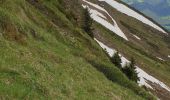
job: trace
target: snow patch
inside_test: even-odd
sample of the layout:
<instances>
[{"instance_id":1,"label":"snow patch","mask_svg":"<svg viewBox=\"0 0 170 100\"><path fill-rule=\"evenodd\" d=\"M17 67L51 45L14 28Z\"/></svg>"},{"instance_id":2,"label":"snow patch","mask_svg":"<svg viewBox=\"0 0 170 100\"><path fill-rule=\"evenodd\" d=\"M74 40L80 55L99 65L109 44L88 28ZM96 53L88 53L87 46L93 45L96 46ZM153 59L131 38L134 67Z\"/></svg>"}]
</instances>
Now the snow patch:
<instances>
[{"instance_id":1,"label":"snow patch","mask_svg":"<svg viewBox=\"0 0 170 100\"><path fill-rule=\"evenodd\" d=\"M95 42L96 40L98 44L105 50L106 50L106 51L109 55L111 58L117 51L114 49L110 48L101 42L99 41L95 38L94 37ZM131 61L129 61L124 57L120 54L118 55L120 56L122 61L121 65L124 66L128 63Z\"/></svg>"},{"instance_id":2,"label":"snow patch","mask_svg":"<svg viewBox=\"0 0 170 100\"><path fill-rule=\"evenodd\" d=\"M138 82L139 86L145 85L147 87L153 89L153 87L146 82L149 81L151 82L159 85L163 88L170 92L170 88L167 86L162 82L152 76L148 74L143 70L137 66L135 66L136 68L136 70L138 74L138 76L140 79ZM111 57L115 54L114 53L118 52L116 50L107 46L101 42L99 41L95 38L93 39L96 40L99 45L104 49L106 50L110 57ZM122 65L123 66L124 66L128 63L130 63L130 61L124 57L122 56L121 55Z\"/></svg>"},{"instance_id":3,"label":"snow patch","mask_svg":"<svg viewBox=\"0 0 170 100\"><path fill-rule=\"evenodd\" d=\"M170 58L170 55L168 55L168 58Z\"/></svg>"},{"instance_id":4,"label":"snow patch","mask_svg":"<svg viewBox=\"0 0 170 100\"><path fill-rule=\"evenodd\" d=\"M162 28L155 24L151 21L145 17L138 13L126 6L114 0L98 0L100 1L104 1L114 8L123 13L136 19L154 28L162 32L167 34L167 32L164 32L166 31L162 29Z\"/></svg>"},{"instance_id":5,"label":"snow patch","mask_svg":"<svg viewBox=\"0 0 170 100\"><path fill-rule=\"evenodd\" d=\"M167 86L162 82L152 76L148 74L144 71L138 67L137 66L136 70L138 74L138 75L140 78L139 85L146 85L144 86L148 85L151 86L147 83L146 82L147 80L153 83L155 83L159 85L163 88L170 92L170 88ZM145 82L144 83L144 81L145 81Z\"/></svg>"},{"instance_id":6,"label":"snow patch","mask_svg":"<svg viewBox=\"0 0 170 100\"><path fill-rule=\"evenodd\" d=\"M141 38L136 35L133 34L133 35L136 39L141 40Z\"/></svg>"},{"instance_id":7,"label":"snow patch","mask_svg":"<svg viewBox=\"0 0 170 100\"><path fill-rule=\"evenodd\" d=\"M125 39L125 40L129 40L128 39L118 26L116 22L109 14L106 10L99 6L89 2L85 0L82 0L85 2L89 4L97 9L104 11L112 20L114 24L115 25L113 25L106 20L107 18L101 13L96 10L92 9L88 6L86 5L82 5L85 9L87 7L88 8L91 15L90 15L92 19L99 23L103 26L105 27L119 36Z\"/></svg>"},{"instance_id":8,"label":"snow patch","mask_svg":"<svg viewBox=\"0 0 170 100\"><path fill-rule=\"evenodd\" d=\"M104 45L103 43L99 41L95 38L94 37L95 42L96 40L98 44L105 50L106 50L107 54L108 53L110 57L112 57L116 51L116 50L113 49L108 47L109 46Z\"/></svg>"},{"instance_id":9,"label":"snow patch","mask_svg":"<svg viewBox=\"0 0 170 100\"><path fill-rule=\"evenodd\" d=\"M102 11L107 12L105 9L96 4L94 4L85 0L81 0L96 8Z\"/></svg>"},{"instance_id":10,"label":"snow patch","mask_svg":"<svg viewBox=\"0 0 170 100\"><path fill-rule=\"evenodd\" d=\"M155 57L158 59L162 61L166 61L165 60L159 57Z\"/></svg>"}]
</instances>

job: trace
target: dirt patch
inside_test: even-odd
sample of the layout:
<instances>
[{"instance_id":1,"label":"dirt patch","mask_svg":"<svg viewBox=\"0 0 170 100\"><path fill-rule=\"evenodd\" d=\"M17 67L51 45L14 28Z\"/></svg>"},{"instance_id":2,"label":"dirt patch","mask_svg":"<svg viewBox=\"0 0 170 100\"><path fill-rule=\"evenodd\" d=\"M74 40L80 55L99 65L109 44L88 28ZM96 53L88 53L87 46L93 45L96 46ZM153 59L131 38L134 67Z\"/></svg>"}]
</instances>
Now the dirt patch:
<instances>
[{"instance_id":1,"label":"dirt patch","mask_svg":"<svg viewBox=\"0 0 170 100\"><path fill-rule=\"evenodd\" d=\"M151 85L154 89L155 90L150 89L150 91L154 94L161 100L170 100L170 92L160 86L159 84L153 83L149 81L146 82Z\"/></svg>"}]
</instances>

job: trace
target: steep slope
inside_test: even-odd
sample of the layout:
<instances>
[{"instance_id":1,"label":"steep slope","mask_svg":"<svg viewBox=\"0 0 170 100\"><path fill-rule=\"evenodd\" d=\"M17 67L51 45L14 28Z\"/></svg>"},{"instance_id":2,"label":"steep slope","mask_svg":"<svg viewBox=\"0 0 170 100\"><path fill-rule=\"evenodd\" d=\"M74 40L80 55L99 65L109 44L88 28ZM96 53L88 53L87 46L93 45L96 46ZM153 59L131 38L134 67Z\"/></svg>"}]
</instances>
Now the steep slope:
<instances>
[{"instance_id":1,"label":"steep slope","mask_svg":"<svg viewBox=\"0 0 170 100\"><path fill-rule=\"evenodd\" d=\"M124 5L114 0L98 0L100 1L104 1L119 11L127 15L135 18L143 22L144 23L149 25L160 31L164 33L166 33L163 29L155 24L151 21L140 14L131 9Z\"/></svg>"},{"instance_id":2,"label":"steep slope","mask_svg":"<svg viewBox=\"0 0 170 100\"><path fill-rule=\"evenodd\" d=\"M48 99L56 99L73 100L78 99L85 100L90 99L95 100L114 100L112 99L119 100L119 99L126 100L156 99L151 94L143 89L138 87L136 83L129 81L127 77L117 68L113 65L108 57L95 41L82 30L80 26L83 19L83 9L77 0L0 0L0 48L1 46L0 53L0 99Z\"/></svg>"},{"instance_id":3,"label":"steep slope","mask_svg":"<svg viewBox=\"0 0 170 100\"><path fill-rule=\"evenodd\" d=\"M157 31L160 29L156 28L156 29L151 25L147 25L149 24L144 25L142 19L146 20L146 18L138 19L134 17L137 17L132 15L128 16L127 16L126 12L122 12L128 9L127 8L126 5L121 4L116 5L116 1L112 0L102 0L106 2L100 2L101 0L95 0L88 2L90 1L83 0L83 6L87 5L86 6L91 10L89 10L93 16L93 12L90 11L94 9L98 13L95 18L99 18L104 20L108 23L112 24L113 27L119 27L119 28L126 36L129 41L125 41L118 37L122 37L119 32L115 33L114 35L114 31L108 31L111 29L107 26L108 25L104 26L106 24L102 21L97 21L99 24L94 25L95 29L94 31L95 37L98 40L103 42L103 43L108 45L109 47L114 48L120 52L121 54L127 58L134 57L137 61L137 65L141 67L142 68L136 68L139 73L139 77L141 77L141 82L147 81L146 82L141 84L148 86L149 87L150 87L157 96L162 99L170 99L170 97L166 94L170 94L169 89L169 75L170 73L168 72L170 63L169 61L168 54L170 53L169 44L168 40L170 39L168 35L162 34L164 33ZM110 19L111 19L115 20L114 24ZM91 16L95 21L98 20ZM107 30L101 26L108 28L108 30ZM136 11L133 11L131 8L131 13ZM125 7L121 8L122 5ZM101 12L101 9L105 9L103 10ZM103 26L98 25L101 24ZM144 69L145 71L141 70ZM156 78L152 77L155 76ZM151 23L154 24L154 22ZM128 62L128 60L125 61ZM109 4L110 6L107 5ZM139 15L142 16L144 15Z\"/></svg>"},{"instance_id":4,"label":"steep slope","mask_svg":"<svg viewBox=\"0 0 170 100\"><path fill-rule=\"evenodd\" d=\"M121 0L124 2L137 9L148 16L154 19L155 20L164 27L168 30L170 30L170 25L169 27L170 21L169 17L170 15L170 1L168 0L159 0L153 1L151 0L147 1L149 0L144 0L141 2L137 0Z\"/></svg>"},{"instance_id":5,"label":"steep slope","mask_svg":"<svg viewBox=\"0 0 170 100\"><path fill-rule=\"evenodd\" d=\"M84 2L88 4L92 7L93 7L95 8L94 9L91 9L87 6L85 5L82 6L85 8L87 7L88 8L92 18L94 18L92 19L99 23L103 25L103 26L107 28L118 35L126 40L128 40L124 33L121 31L116 22L109 14L106 10L99 6L89 2L85 0L83 0ZM107 17L107 18L101 13L95 10L93 10L95 9L96 9L96 8L101 11L105 12L105 13ZM109 24L109 20L110 18L111 22ZM112 25L113 24L115 25Z\"/></svg>"}]
</instances>

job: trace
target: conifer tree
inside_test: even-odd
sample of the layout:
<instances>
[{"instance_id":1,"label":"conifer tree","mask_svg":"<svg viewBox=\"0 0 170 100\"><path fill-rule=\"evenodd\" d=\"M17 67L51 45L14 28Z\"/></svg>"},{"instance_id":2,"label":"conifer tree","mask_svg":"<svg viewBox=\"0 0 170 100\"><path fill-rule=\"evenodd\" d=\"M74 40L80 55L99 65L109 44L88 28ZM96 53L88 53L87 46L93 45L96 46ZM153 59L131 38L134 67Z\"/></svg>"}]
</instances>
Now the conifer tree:
<instances>
[{"instance_id":1,"label":"conifer tree","mask_svg":"<svg viewBox=\"0 0 170 100\"><path fill-rule=\"evenodd\" d=\"M135 61L133 57L131 60L131 62L128 66L128 64L122 69L123 71L130 80L137 82L139 79L137 75L138 74L135 69L136 69L135 66Z\"/></svg>"},{"instance_id":2,"label":"conifer tree","mask_svg":"<svg viewBox=\"0 0 170 100\"><path fill-rule=\"evenodd\" d=\"M117 67L120 69L122 69L121 62L122 64L121 59L118 52L116 53L115 53L111 59L112 63Z\"/></svg>"},{"instance_id":3,"label":"conifer tree","mask_svg":"<svg viewBox=\"0 0 170 100\"><path fill-rule=\"evenodd\" d=\"M88 8L85 8L84 13L84 17L83 26L82 27L85 32L89 34L88 35L92 37L93 39L94 37L94 36L92 32L92 27L91 29L92 25L92 21L93 21L90 16L90 14Z\"/></svg>"}]
</instances>

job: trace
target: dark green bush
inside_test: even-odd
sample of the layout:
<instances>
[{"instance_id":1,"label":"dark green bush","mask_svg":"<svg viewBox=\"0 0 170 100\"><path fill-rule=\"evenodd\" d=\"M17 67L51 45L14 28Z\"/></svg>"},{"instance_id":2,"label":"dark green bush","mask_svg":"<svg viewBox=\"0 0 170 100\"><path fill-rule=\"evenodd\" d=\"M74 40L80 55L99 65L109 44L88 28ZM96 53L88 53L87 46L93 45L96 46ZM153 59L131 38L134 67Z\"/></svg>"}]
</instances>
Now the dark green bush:
<instances>
[{"instance_id":1,"label":"dark green bush","mask_svg":"<svg viewBox=\"0 0 170 100\"><path fill-rule=\"evenodd\" d=\"M140 78L136 75L138 74L135 69L136 69L135 65L135 61L132 57L131 62L128 66L127 64L124 68L122 68L123 73L131 80L137 83L137 82L139 79Z\"/></svg>"},{"instance_id":2,"label":"dark green bush","mask_svg":"<svg viewBox=\"0 0 170 100\"><path fill-rule=\"evenodd\" d=\"M85 32L89 34L88 35L92 37L93 38L94 38L92 30L91 26L92 28L92 21L93 21L90 16L90 14L87 8L85 9L84 10L84 19L82 27Z\"/></svg>"}]
</instances>

